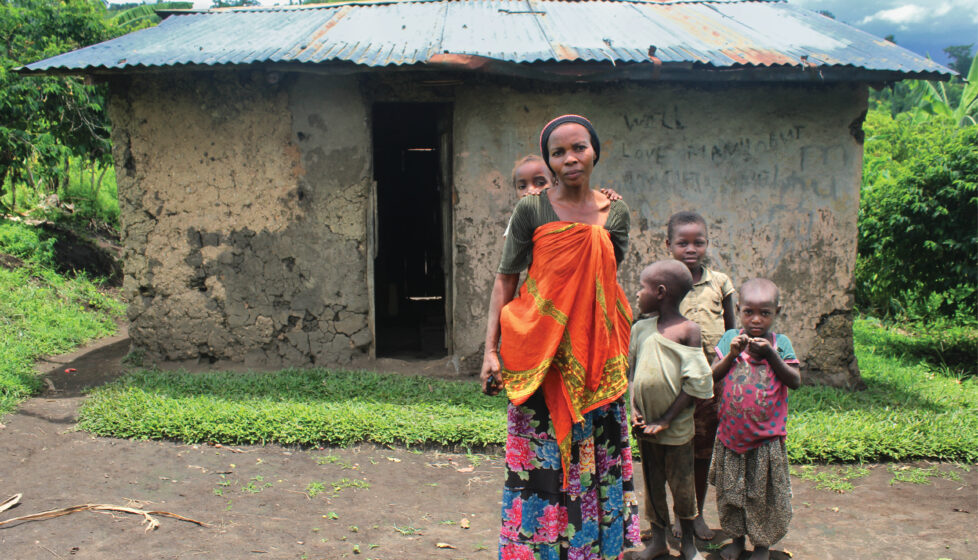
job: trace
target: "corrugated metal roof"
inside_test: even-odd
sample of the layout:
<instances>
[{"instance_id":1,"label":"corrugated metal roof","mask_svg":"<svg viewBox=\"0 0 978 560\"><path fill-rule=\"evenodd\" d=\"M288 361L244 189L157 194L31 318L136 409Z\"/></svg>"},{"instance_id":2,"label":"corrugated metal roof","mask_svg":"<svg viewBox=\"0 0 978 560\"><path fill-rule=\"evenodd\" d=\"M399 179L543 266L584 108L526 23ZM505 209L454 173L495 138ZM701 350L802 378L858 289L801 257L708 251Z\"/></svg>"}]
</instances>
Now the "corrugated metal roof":
<instances>
[{"instance_id":1,"label":"corrugated metal roof","mask_svg":"<svg viewBox=\"0 0 978 560\"><path fill-rule=\"evenodd\" d=\"M950 76L952 71L919 55L830 18L778 1L712 0L664 1L633 0L568 2L549 0L411 0L388 2L364 2L295 7L267 7L175 13L154 27L25 66L24 71L98 71L186 65L235 65L255 63L292 63L315 64L343 62L369 67L468 62L479 60L513 64L574 62L649 63L652 53L665 68L712 69L767 67L838 68L914 76Z\"/></svg>"}]
</instances>

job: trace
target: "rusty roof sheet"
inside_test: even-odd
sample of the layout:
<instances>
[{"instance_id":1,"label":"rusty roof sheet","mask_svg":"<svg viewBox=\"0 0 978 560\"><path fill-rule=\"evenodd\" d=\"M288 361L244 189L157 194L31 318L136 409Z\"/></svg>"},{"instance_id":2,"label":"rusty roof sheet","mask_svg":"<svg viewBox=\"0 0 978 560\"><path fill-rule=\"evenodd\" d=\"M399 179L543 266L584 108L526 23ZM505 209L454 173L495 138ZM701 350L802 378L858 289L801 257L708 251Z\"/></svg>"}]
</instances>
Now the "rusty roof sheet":
<instances>
[{"instance_id":1,"label":"rusty roof sheet","mask_svg":"<svg viewBox=\"0 0 978 560\"><path fill-rule=\"evenodd\" d=\"M317 64L343 62L368 67L467 62L474 59L513 64L580 62L609 64L653 63L690 70L779 67L852 69L908 77L949 77L951 70L894 44L837 21L781 1L715 0L658 1L644 0L587 1L521 0L407 0L382 2L355 2L308 6L270 7L174 12L157 26L25 66L23 72L130 70L151 67L238 65L257 63L288 63Z\"/></svg>"}]
</instances>

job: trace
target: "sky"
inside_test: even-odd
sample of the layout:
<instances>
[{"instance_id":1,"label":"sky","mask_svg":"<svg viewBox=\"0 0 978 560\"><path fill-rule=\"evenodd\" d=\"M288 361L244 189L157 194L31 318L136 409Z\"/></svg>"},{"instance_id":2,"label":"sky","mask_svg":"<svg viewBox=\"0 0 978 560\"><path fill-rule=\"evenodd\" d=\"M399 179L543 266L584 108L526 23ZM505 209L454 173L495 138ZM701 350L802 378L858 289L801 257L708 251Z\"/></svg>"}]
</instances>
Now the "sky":
<instances>
[{"instance_id":1,"label":"sky","mask_svg":"<svg viewBox=\"0 0 978 560\"><path fill-rule=\"evenodd\" d=\"M791 4L812 10L828 10L839 20L880 37L892 34L898 44L921 55L930 55L936 62L947 63L948 59L942 49L947 46L974 44L978 48L978 0L786 0ZM212 0L195 0L195 8L209 8ZM287 4L289 0L259 0L264 4ZM124 2L133 0L109 0Z\"/></svg>"},{"instance_id":2,"label":"sky","mask_svg":"<svg viewBox=\"0 0 978 560\"><path fill-rule=\"evenodd\" d=\"M897 44L922 55L930 55L936 62L947 63L948 59L942 49L947 46L972 44L978 48L978 0L787 0L791 4L812 10L826 10L832 13L838 20L880 37L892 34Z\"/></svg>"}]
</instances>

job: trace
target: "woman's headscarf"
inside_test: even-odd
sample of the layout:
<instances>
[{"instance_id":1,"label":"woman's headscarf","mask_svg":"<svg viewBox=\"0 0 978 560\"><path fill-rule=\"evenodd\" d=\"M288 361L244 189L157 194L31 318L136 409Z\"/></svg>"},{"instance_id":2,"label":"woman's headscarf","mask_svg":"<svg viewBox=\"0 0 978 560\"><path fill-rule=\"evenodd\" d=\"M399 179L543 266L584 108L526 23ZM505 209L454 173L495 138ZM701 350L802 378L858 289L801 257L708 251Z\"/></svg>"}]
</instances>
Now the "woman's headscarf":
<instances>
[{"instance_id":1,"label":"woman's headscarf","mask_svg":"<svg viewBox=\"0 0 978 560\"><path fill-rule=\"evenodd\" d=\"M596 132L590 121L584 117L572 114L568 114L556 118L547 123L543 129L540 136L540 145L542 156L548 168L553 174L554 172L549 161L549 151L547 147L549 138L554 130L561 125L568 123L575 123L584 126L587 130L589 134L592 147L595 153L594 162L596 165L600 156L600 143Z\"/></svg>"}]
</instances>

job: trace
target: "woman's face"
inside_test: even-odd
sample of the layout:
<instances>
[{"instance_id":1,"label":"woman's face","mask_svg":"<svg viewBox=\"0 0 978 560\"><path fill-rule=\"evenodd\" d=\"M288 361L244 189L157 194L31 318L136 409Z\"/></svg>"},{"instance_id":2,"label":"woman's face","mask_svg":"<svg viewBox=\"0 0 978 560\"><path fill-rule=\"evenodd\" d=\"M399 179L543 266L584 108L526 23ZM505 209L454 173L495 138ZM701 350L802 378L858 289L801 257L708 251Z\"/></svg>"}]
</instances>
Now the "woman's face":
<instances>
[{"instance_id":1,"label":"woman's face","mask_svg":"<svg viewBox=\"0 0 978 560\"><path fill-rule=\"evenodd\" d=\"M585 127L576 123L565 123L554 129L549 138L548 143L549 162L559 183L571 187L582 186L588 186L594 162L594 151L590 141L590 135Z\"/></svg>"}]
</instances>

